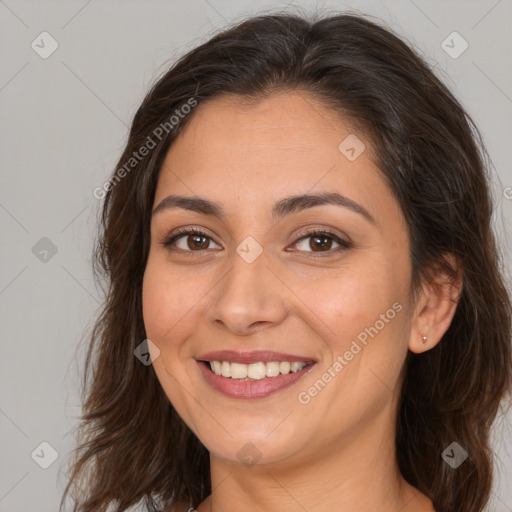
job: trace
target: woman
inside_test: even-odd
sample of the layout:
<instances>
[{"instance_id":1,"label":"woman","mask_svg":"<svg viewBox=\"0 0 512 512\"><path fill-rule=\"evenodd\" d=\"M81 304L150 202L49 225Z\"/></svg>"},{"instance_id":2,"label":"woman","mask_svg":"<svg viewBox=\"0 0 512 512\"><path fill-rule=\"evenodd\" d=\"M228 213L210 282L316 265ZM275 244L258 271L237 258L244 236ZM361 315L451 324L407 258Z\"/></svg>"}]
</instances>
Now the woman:
<instances>
[{"instance_id":1,"label":"woman","mask_svg":"<svg viewBox=\"0 0 512 512\"><path fill-rule=\"evenodd\" d=\"M110 283L104 309L95 326L90 345L81 441L65 495L74 489L75 511L126 510L137 503L163 510L233 511L347 510L477 512L487 504L493 479L489 431L511 383L511 309L490 224L492 210L484 148L468 114L418 55L390 31L359 15L338 15L310 21L292 13L251 18L219 34L183 57L154 85L135 115L126 148L110 181L102 188L105 199L95 269Z\"/></svg>"}]
</instances>

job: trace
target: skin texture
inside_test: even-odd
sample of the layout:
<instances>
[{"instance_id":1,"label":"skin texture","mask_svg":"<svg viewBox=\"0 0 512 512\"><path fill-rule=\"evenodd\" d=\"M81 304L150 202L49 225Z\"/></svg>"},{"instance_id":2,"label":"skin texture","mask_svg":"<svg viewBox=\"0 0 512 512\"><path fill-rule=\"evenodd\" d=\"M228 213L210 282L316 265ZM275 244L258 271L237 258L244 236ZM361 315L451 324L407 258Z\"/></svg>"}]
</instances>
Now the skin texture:
<instances>
[{"instance_id":1,"label":"skin texture","mask_svg":"<svg viewBox=\"0 0 512 512\"><path fill-rule=\"evenodd\" d=\"M143 284L143 313L148 338L161 350L153 365L160 383L176 410L210 452L213 494L198 507L199 512L328 510L433 511L432 502L403 480L395 463L395 420L403 363L408 350L420 353L438 344L454 315L460 283L438 287L424 285L415 304L411 303L409 241L403 214L371 156L370 140L305 92L276 93L251 105L238 97L215 99L197 108L193 118L168 151L158 182L154 207L170 194L198 196L221 203L226 213L224 219L176 208L154 214L151 225L151 245ZM245 351L265 349L301 355L318 362L311 371L293 385L266 398L248 400L229 398L212 389L204 380L195 357L219 349ZM376 219L374 223L346 207L323 205L290 214L276 222L271 215L272 204L285 196L336 191L364 207ZM306 405L298 400L298 393L306 391L350 348L353 341L397 303L402 307L352 359ZM211 239L199 240L200 249L193 249L194 236L185 235L174 243L174 253L160 243L179 227L201 227ZM352 132L365 143L366 149L355 161L349 161L337 147ZM263 247L263 253L251 264L239 256L235 249L250 235ZM324 249L302 231L329 229L352 246L340 251L334 239L321 239ZM260 458L252 466L242 465L238 453L248 442L256 447ZM435 280L445 282L441 274Z\"/></svg>"}]
</instances>

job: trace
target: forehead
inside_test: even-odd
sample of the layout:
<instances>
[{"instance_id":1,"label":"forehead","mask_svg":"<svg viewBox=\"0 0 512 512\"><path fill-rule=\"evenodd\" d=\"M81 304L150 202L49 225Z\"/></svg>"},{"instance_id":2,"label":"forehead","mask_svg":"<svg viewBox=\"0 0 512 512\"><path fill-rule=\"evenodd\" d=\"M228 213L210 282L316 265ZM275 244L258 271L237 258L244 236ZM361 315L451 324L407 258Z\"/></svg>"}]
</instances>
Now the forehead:
<instances>
[{"instance_id":1,"label":"forehead","mask_svg":"<svg viewBox=\"0 0 512 512\"><path fill-rule=\"evenodd\" d=\"M339 137L344 134L349 135L353 131L346 121L342 121L338 114L307 93L298 92L278 93L252 102L242 97L233 95L208 101L197 108L181 136L175 142L175 154L192 149L199 150L199 157L210 151L228 150L224 157L237 156L251 152L252 157L263 159L272 151L274 158L276 153L283 152L283 160L295 157L299 159L313 155L317 157L319 152L327 152L325 157L338 156Z\"/></svg>"},{"instance_id":2,"label":"forehead","mask_svg":"<svg viewBox=\"0 0 512 512\"><path fill-rule=\"evenodd\" d=\"M378 198L393 200L381 173L372 160L370 142L363 133L354 131L354 127L307 92L296 92L273 94L257 101L248 101L238 96L230 96L211 100L197 107L188 123L168 151L159 178L155 203L171 192L204 196L224 202L229 199L243 201L247 208L254 202L261 204L272 197L279 198L292 193L305 193L317 189L337 191L358 200L366 202L370 211ZM347 149L343 141L359 141L362 145L355 147L358 153L365 148L356 159L349 159L340 148Z\"/></svg>"}]
</instances>

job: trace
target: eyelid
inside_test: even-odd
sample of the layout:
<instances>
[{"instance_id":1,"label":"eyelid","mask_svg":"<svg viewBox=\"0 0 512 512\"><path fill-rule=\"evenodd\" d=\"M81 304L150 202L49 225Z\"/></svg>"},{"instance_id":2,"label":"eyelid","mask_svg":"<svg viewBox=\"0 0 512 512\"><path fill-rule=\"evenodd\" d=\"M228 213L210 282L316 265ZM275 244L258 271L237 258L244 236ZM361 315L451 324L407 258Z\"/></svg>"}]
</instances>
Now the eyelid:
<instances>
[{"instance_id":1,"label":"eyelid","mask_svg":"<svg viewBox=\"0 0 512 512\"><path fill-rule=\"evenodd\" d=\"M208 238L218 245L220 245L214 239L204 228L197 226L186 226L178 228L172 231L163 238L159 243L165 247L163 248L167 248L177 240L183 237L196 235L200 235ZM184 251L177 249L181 252L188 252L190 253L195 252L199 253L205 251Z\"/></svg>"},{"instance_id":2,"label":"eyelid","mask_svg":"<svg viewBox=\"0 0 512 512\"><path fill-rule=\"evenodd\" d=\"M311 236L318 234L328 235L334 238L340 239L345 244L350 245L353 243L348 236L329 227L314 227L312 228L302 228L298 231L294 233L292 239L295 241L292 243L295 243L302 239L306 237Z\"/></svg>"},{"instance_id":3,"label":"eyelid","mask_svg":"<svg viewBox=\"0 0 512 512\"><path fill-rule=\"evenodd\" d=\"M332 239L340 246L330 250L317 252L313 251L297 251L295 252L308 254L308 257L327 257L348 249L354 246L348 236L339 234L331 228L325 227L317 227L315 228L302 228L297 232L294 233L291 244L295 245L307 238L315 236L325 236ZM204 228L197 226L185 226L176 229L166 236L159 243L171 252L178 252L182 254L194 255L194 253L203 254L210 251L205 249L195 251L193 250L173 249L169 248L178 240L183 237L196 235L200 235L209 239L215 244L220 245L215 240Z\"/></svg>"},{"instance_id":4,"label":"eyelid","mask_svg":"<svg viewBox=\"0 0 512 512\"><path fill-rule=\"evenodd\" d=\"M295 251L303 256L309 258L324 258L333 257L344 251L352 248L353 244L349 237L340 234L330 228L324 227L320 228L304 228L294 234L292 245L296 245L302 241L302 240L316 236L329 238L340 246L326 251Z\"/></svg>"}]
</instances>

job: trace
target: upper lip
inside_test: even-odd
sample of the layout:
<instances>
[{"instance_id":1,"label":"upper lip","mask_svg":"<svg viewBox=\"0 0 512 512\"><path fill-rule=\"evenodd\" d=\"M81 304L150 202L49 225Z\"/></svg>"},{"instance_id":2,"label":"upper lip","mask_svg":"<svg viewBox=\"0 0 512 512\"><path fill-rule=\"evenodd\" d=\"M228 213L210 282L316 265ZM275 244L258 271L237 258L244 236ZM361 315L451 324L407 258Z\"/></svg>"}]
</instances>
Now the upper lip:
<instances>
[{"instance_id":1,"label":"upper lip","mask_svg":"<svg viewBox=\"0 0 512 512\"><path fill-rule=\"evenodd\" d=\"M220 350L206 353L196 357L197 360L204 361L223 361L244 364L248 364L260 362L269 362L273 361L282 362L315 362L313 358L298 355L288 354L265 350L239 352L234 350Z\"/></svg>"}]
</instances>

